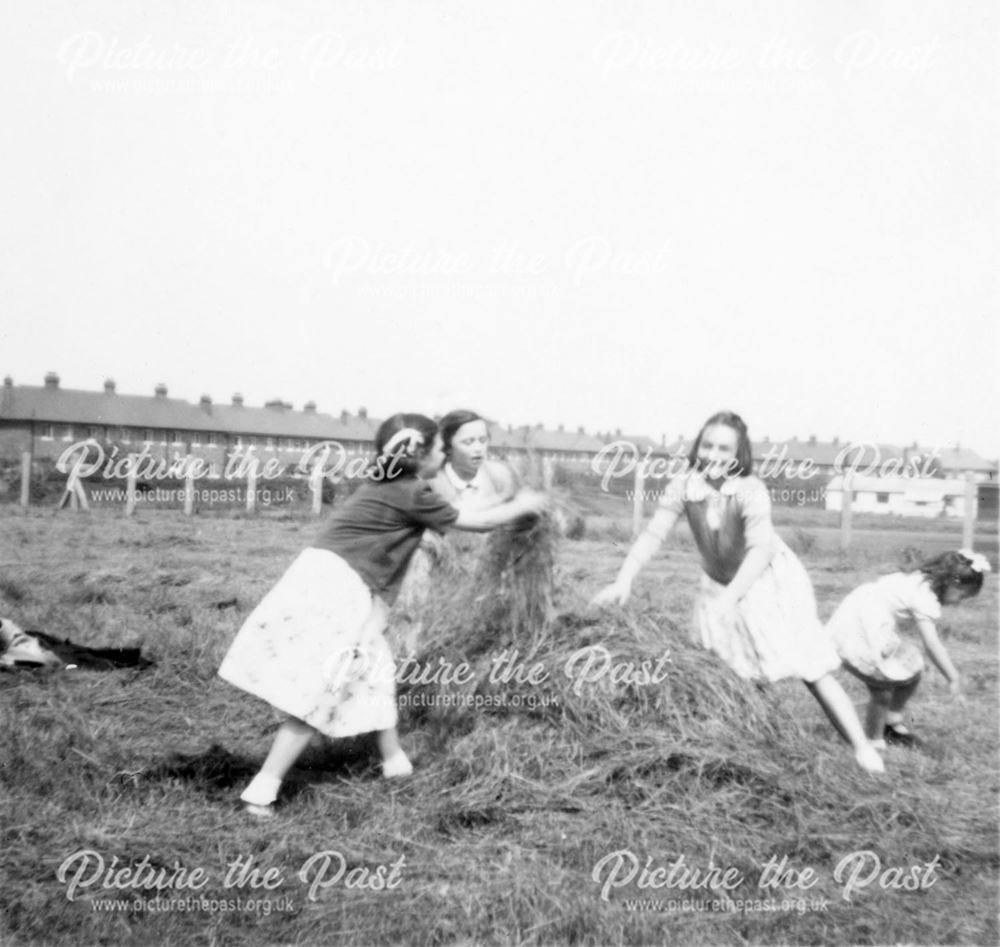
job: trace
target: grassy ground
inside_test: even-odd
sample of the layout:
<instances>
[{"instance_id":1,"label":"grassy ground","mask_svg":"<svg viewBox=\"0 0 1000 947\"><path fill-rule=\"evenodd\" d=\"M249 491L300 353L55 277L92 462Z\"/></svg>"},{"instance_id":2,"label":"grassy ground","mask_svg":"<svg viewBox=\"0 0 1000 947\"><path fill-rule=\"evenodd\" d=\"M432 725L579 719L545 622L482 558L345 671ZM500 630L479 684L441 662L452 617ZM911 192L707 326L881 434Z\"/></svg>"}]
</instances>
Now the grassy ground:
<instances>
[{"instance_id":1,"label":"grassy ground","mask_svg":"<svg viewBox=\"0 0 1000 947\"><path fill-rule=\"evenodd\" d=\"M0 930L4 944L647 944L997 944L997 761L997 578L994 572L979 598L945 613L945 640L968 685L965 704L951 700L939 675L929 672L912 705L912 724L928 741L923 752L889 749L884 779L860 773L801 684L787 682L763 690L741 682L685 641L698 563L683 532L644 573L629 611L594 618L583 603L616 570L627 543L628 520L610 511L589 521L584 540L563 543L557 564L559 621L514 664L542 667L542 682L489 681L488 670L503 650L526 646L499 631L484 652L482 628L428 629L440 652L423 659L468 660L474 682L402 684L401 732L416 765L415 776L394 784L379 780L370 739L315 743L295 771L281 816L270 824L251 821L237 809L235 798L268 749L277 718L269 707L217 680L215 670L241 620L315 531L314 522L295 513L271 513L252 518L147 512L129 521L110 509L91 514L0 508L0 616L87 644L140 643L157 665L145 671L0 674L0 877ZM891 568L908 547L958 546L957 538L934 523L856 523L855 544L842 554L821 512L776 519L812 574L823 618L855 584ZM602 655L606 648L613 671L581 681L582 661ZM759 886L761 869L784 858L785 874L773 888ZM666 658L657 684L627 676ZM162 910L135 907L158 895L176 902ZM854 680L840 677L859 706L864 696ZM742 909L712 909L723 893ZM479 709L456 703L461 694L479 696ZM995 531L983 540L996 567ZM730 888L710 887L727 870Z\"/></svg>"}]
</instances>

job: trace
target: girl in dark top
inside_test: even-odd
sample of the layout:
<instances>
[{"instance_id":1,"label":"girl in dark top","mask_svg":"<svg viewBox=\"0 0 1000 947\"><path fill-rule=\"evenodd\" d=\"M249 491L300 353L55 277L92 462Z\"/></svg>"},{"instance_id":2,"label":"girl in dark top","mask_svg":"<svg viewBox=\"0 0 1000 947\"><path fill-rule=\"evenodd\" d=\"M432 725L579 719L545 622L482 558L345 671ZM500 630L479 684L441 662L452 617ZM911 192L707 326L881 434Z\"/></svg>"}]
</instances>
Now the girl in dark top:
<instances>
[{"instance_id":1,"label":"girl in dark top","mask_svg":"<svg viewBox=\"0 0 1000 947\"><path fill-rule=\"evenodd\" d=\"M442 532L449 527L477 531L490 529L544 508L544 496L524 490L507 503L485 510L460 512L436 493L426 481L438 471L444 459L435 422L419 414L396 414L381 425L375 440L376 456L365 481L334 514L311 546L302 552L244 623L220 666L220 677L267 702L287 715L261 768L240 798L252 815L271 816L283 778L317 731L331 738L376 731L385 777L408 775L413 769L397 738L393 657L383 635L387 615L425 528Z\"/></svg>"}]
</instances>

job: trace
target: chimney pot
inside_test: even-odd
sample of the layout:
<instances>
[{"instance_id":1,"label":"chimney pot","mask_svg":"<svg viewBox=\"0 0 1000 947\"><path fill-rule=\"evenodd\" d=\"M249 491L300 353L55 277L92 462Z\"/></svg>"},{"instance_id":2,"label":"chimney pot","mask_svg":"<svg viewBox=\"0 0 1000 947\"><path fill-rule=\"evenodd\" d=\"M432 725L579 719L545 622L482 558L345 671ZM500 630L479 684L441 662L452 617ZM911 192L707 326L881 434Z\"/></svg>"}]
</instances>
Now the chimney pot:
<instances>
[{"instance_id":1,"label":"chimney pot","mask_svg":"<svg viewBox=\"0 0 1000 947\"><path fill-rule=\"evenodd\" d=\"M13 387L13 380L11 376L7 375L4 379L4 387Z\"/></svg>"},{"instance_id":2,"label":"chimney pot","mask_svg":"<svg viewBox=\"0 0 1000 947\"><path fill-rule=\"evenodd\" d=\"M161 383L156 386L154 390L156 397L160 398L164 398L167 396L168 390L165 384Z\"/></svg>"},{"instance_id":3,"label":"chimney pot","mask_svg":"<svg viewBox=\"0 0 1000 947\"><path fill-rule=\"evenodd\" d=\"M116 391L116 384L114 380L109 378L104 381L104 390L106 394L110 395L114 395Z\"/></svg>"},{"instance_id":4,"label":"chimney pot","mask_svg":"<svg viewBox=\"0 0 1000 947\"><path fill-rule=\"evenodd\" d=\"M232 405L235 407L242 407L244 403L244 399L242 393L234 393L232 396Z\"/></svg>"},{"instance_id":5,"label":"chimney pot","mask_svg":"<svg viewBox=\"0 0 1000 947\"><path fill-rule=\"evenodd\" d=\"M358 417L363 419L367 419L368 415L367 408L363 406L358 409Z\"/></svg>"},{"instance_id":6,"label":"chimney pot","mask_svg":"<svg viewBox=\"0 0 1000 947\"><path fill-rule=\"evenodd\" d=\"M203 394L200 399L200 405L205 408L208 408L212 406L212 398L207 394Z\"/></svg>"},{"instance_id":7,"label":"chimney pot","mask_svg":"<svg viewBox=\"0 0 1000 947\"><path fill-rule=\"evenodd\" d=\"M55 389L59 387L60 378L58 374L54 372L50 372L45 375L44 382L46 388Z\"/></svg>"},{"instance_id":8,"label":"chimney pot","mask_svg":"<svg viewBox=\"0 0 1000 947\"><path fill-rule=\"evenodd\" d=\"M317 406L315 401L310 400L305 403L303 407L303 411L309 413L315 413Z\"/></svg>"},{"instance_id":9,"label":"chimney pot","mask_svg":"<svg viewBox=\"0 0 1000 947\"><path fill-rule=\"evenodd\" d=\"M341 421L346 423L349 418L349 414L346 410L342 410L340 416Z\"/></svg>"},{"instance_id":10,"label":"chimney pot","mask_svg":"<svg viewBox=\"0 0 1000 947\"><path fill-rule=\"evenodd\" d=\"M578 427L578 434L583 435L585 434L585 429L582 425Z\"/></svg>"}]
</instances>

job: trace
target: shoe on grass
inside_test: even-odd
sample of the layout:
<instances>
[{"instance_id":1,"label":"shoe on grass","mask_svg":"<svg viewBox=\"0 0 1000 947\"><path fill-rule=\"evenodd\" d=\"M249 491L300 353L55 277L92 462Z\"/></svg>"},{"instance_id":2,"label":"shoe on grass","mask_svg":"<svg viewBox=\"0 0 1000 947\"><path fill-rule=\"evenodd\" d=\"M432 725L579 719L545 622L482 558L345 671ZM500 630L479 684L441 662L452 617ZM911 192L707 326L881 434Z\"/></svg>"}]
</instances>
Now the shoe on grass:
<instances>
[{"instance_id":1,"label":"shoe on grass","mask_svg":"<svg viewBox=\"0 0 1000 947\"><path fill-rule=\"evenodd\" d=\"M248 814L258 819L271 819L275 817L276 813L276 809L274 804L262 805L243 801L242 806L244 811Z\"/></svg>"},{"instance_id":2,"label":"shoe on grass","mask_svg":"<svg viewBox=\"0 0 1000 947\"><path fill-rule=\"evenodd\" d=\"M903 724L897 723L895 724L887 724L884 728L884 738L887 744L912 748L918 747L922 745L922 741L918 738Z\"/></svg>"}]
</instances>

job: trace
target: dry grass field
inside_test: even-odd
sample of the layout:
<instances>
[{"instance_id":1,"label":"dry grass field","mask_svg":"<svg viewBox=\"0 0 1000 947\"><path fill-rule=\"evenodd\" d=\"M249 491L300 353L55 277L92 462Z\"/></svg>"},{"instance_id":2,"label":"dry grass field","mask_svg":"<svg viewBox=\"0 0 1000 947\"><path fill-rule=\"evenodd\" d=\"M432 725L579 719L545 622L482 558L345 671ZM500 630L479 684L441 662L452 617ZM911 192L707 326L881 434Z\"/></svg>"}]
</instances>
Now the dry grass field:
<instances>
[{"instance_id":1,"label":"dry grass field","mask_svg":"<svg viewBox=\"0 0 1000 947\"><path fill-rule=\"evenodd\" d=\"M255 822L239 810L236 796L265 754L278 718L269 707L217 679L215 669L242 619L314 533L317 523L300 512L196 515L149 510L130 520L111 508L86 513L0 506L0 616L82 643L107 646L138 642L156 665L144 670L0 673L0 940L4 944L332 945L337 944L996 944L998 940L998 772L997 573L978 598L948 611L940 627L967 685L965 702L951 700L941 677L931 669L912 703L912 725L927 742L923 750L888 749L884 778L860 772L804 688L795 681L762 688L739 681L710 656L689 646L686 631L699 566L690 539L682 534L643 573L629 609L597 615L584 603L616 570L627 547L628 510L589 518L583 540L562 542L556 560L555 622L529 640L481 620L474 599L446 600L452 586L438 590L419 663L399 686L402 739L416 766L414 776L391 783L379 778L371 740L316 741L295 769L277 819ZM855 584L893 568L908 551L958 547L951 525L858 519L850 552L837 550L835 522L821 513L779 512L775 520L812 575L823 618ZM464 664L471 679L457 684L441 671ZM996 565L996 529L979 545ZM839 677L860 706L863 689L843 673Z\"/></svg>"}]
</instances>

